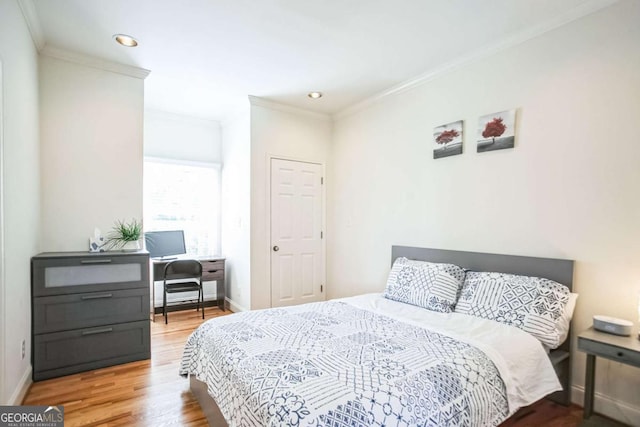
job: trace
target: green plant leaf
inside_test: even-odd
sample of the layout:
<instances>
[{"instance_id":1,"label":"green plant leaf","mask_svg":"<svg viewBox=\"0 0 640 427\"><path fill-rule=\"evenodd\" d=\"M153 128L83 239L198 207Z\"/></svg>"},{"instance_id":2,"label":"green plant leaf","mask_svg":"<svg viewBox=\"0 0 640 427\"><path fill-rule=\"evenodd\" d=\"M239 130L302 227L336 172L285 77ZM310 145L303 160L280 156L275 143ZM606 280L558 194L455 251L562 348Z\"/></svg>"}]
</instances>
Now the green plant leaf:
<instances>
[{"instance_id":1,"label":"green plant leaf","mask_svg":"<svg viewBox=\"0 0 640 427\"><path fill-rule=\"evenodd\" d=\"M142 236L142 223L135 219L133 219L128 223L123 220L116 220L114 226L111 231L107 236L106 243L107 249L118 249L124 247L125 243L139 240Z\"/></svg>"}]
</instances>

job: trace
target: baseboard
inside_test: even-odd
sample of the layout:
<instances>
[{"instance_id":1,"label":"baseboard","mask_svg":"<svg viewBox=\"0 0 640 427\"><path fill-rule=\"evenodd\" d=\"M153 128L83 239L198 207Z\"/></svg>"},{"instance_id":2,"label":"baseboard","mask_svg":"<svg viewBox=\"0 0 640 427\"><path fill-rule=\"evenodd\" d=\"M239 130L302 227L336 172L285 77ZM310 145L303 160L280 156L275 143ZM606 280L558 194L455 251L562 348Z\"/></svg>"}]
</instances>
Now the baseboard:
<instances>
[{"instance_id":1,"label":"baseboard","mask_svg":"<svg viewBox=\"0 0 640 427\"><path fill-rule=\"evenodd\" d=\"M595 392L594 399L594 412L601 414L620 422L633 426L640 426L640 407L634 406L628 403L616 400L606 395ZM583 406L584 398L584 387L574 385L572 388L572 401L578 405Z\"/></svg>"},{"instance_id":2,"label":"baseboard","mask_svg":"<svg viewBox=\"0 0 640 427\"><path fill-rule=\"evenodd\" d=\"M248 311L250 310L238 304L231 299L230 298L226 298L226 302L228 303L228 308L233 312L239 312Z\"/></svg>"},{"instance_id":3,"label":"baseboard","mask_svg":"<svg viewBox=\"0 0 640 427\"><path fill-rule=\"evenodd\" d=\"M24 373L18 385L13 393L9 399L6 405L21 405L27 393L32 382L31 378L32 376L32 368L30 364L27 369Z\"/></svg>"}]
</instances>

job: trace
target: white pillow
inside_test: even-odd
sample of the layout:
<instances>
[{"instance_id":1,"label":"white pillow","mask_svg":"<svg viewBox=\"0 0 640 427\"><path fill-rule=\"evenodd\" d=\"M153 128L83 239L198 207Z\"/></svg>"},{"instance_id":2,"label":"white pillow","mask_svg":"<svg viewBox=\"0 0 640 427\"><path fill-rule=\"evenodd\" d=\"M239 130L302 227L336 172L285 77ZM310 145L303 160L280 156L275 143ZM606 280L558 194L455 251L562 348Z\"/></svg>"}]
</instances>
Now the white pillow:
<instances>
[{"instance_id":1,"label":"white pillow","mask_svg":"<svg viewBox=\"0 0 640 427\"><path fill-rule=\"evenodd\" d=\"M411 260L401 256L394 263L389 276L384 294L385 298L425 308L432 311L447 313L453 312L460 289L464 280L465 274L464 269L452 264L442 264Z\"/></svg>"},{"instance_id":2,"label":"white pillow","mask_svg":"<svg viewBox=\"0 0 640 427\"><path fill-rule=\"evenodd\" d=\"M559 321L558 322L557 326L559 334L559 345L563 343L568 337L570 324L579 294L575 293L570 293L569 298Z\"/></svg>"},{"instance_id":3,"label":"white pillow","mask_svg":"<svg viewBox=\"0 0 640 427\"><path fill-rule=\"evenodd\" d=\"M484 318L520 328L535 337L543 344L551 348L557 348L561 342L560 324L564 323L562 319L569 297L569 289L565 286L549 279L493 272L477 272L469 271L466 275L460 297L455 307L455 312Z\"/></svg>"}]
</instances>

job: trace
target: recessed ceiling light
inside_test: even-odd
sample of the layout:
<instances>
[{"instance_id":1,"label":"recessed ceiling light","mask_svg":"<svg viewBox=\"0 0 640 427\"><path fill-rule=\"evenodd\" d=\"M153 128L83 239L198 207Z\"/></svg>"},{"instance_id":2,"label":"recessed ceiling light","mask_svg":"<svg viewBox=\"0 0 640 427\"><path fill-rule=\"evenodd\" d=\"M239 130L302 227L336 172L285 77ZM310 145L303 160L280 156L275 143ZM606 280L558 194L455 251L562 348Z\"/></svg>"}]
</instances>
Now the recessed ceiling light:
<instances>
[{"instance_id":1,"label":"recessed ceiling light","mask_svg":"<svg viewBox=\"0 0 640 427\"><path fill-rule=\"evenodd\" d=\"M126 47L134 47L138 46L138 41L134 38L131 36L124 34L116 34L112 36L115 40L115 41L122 45Z\"/></svg>"},{"instance_id":2,"label":"recessed ceiling light","mask_svg":"<svg viewBox=\"0 0 640 427\"><path fill-rule=\"evenodd\" d=\"M324 95L320 92L310 92L307 96L313 99L318 99L322 97Z\"/></svg>"}]
</instances>

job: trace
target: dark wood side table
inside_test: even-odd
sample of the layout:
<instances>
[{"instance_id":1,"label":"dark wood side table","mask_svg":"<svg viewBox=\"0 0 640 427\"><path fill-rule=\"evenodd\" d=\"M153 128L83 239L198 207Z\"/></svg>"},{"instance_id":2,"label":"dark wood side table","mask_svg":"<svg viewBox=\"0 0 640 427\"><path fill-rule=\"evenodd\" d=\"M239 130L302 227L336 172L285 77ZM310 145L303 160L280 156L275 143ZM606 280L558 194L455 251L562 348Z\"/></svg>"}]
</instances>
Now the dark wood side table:
<instances>
[{"instance_id":1,"label":"dark wood side table","mask_svg":"<svg viewBox=\"0 0 640 427\"><path fill-rule=\"evenodd\" d=\"M584 412L584 420L589 418L593 415L596 356L637 367L640 367L640 342L637 331L634 331L630 337L619 336L597 331L591 328L578 335L578 349L583 352L587 353L587 359L585 377Z\"/></svg>"}]
</instances>

